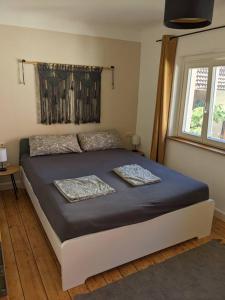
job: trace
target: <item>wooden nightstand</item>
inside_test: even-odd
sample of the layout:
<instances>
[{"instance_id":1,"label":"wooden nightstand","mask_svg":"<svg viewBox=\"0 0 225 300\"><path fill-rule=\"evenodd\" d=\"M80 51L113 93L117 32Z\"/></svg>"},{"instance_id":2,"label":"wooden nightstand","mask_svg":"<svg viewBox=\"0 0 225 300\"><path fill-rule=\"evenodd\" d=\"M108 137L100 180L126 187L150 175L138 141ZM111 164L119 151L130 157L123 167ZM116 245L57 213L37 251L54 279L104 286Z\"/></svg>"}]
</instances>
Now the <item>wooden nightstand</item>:
<instances>
[{"instance_id":1,"label":"wooden nightstand","mask_svg":"<svg viewBox=\"0 0 225 300\"><path fill-rule=\"evenodd\" d=\"M4 265L2 249L1 234L0 232L0 300L4 300L8 299L7 297L7 293L5 277Z\"/></svg>"},{"instance_id":2,"label":"wooden nightstand","mask_svg":"<svg viewBox=\"0 0 225 300\"><path fill-rule=\"evenodd\" d=\"M18 198L17 194L18 190L16 184L15 177L14 179L14 174L18 173L20 171L20 167L18 166L8 166L6 171L4 171L0 172L0 177L3 176L10 176L11 178L12 184L16 198L17 200Z\"/></svg>"}]
</instances>

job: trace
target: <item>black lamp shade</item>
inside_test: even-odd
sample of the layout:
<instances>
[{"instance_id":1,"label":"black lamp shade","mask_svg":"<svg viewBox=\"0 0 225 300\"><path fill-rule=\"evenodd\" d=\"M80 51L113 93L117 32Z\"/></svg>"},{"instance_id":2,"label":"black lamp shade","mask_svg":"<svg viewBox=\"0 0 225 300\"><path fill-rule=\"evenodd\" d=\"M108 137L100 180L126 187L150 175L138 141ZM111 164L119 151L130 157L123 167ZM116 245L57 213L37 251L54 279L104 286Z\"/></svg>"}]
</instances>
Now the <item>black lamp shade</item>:
<instances>
[{"instance_id":1,"label":"black lamp shade","mask_svg":"<svg viewBox=\"0 0 225 300\"><path fill-rule=\"evenodd\" d=\"M164 23L167 27L177 29L186 29L201 28L210 25L212 21L214 4L214 0L166 0L165 6Z\"/></svg>"}]
</instances>

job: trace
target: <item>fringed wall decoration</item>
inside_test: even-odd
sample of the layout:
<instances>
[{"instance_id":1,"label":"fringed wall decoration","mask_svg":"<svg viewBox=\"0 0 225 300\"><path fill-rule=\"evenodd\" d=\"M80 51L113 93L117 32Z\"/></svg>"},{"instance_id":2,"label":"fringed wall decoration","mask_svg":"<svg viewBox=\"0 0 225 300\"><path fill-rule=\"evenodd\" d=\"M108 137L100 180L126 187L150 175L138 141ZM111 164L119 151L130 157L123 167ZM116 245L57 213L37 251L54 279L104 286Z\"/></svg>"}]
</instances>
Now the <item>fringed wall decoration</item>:
<instances>
[{"instance_id":1,"label":"fringed wall decoration","mask_svg":"<svg viewBox=\"0 0 225 300\"><path fill-rule=\"evenodd\" d=\"M98 67L75 66L69 65L55 64L37 63L40 91L40 119L42 124L47 124L47 125L59 123L59 124L66 123L70 123L74 122L75 124L88 123L100 123L101 105L101 78L102 68Z\"/></svg>"},{"instance_id":2,"label":"fringed wall decoration","mask_svg":"<svg viewBox=\"0 0 225 300\"><path fill-rule=\"evenodd\" d=\"M80 67L75 69L74 73L75 83L75 124L86 123L91 123L93 122L100 123L101 103L101 76L102 68L96 67L88 68L90 67Z\"/></svg>"},{"instance_id":3,"label":"fringed wall decoration","mask_svg":"<svg viewBox=\"0 0 225 300\"><path fill-rule=\"evenodd\" d=\"M40 98L40 109L41 117L40 119L42 124L47 124L47 125L59 123L71 123L72 119L71 110L71 99L69 95L70 85L70 72L62 65L37 64L38 72L39 76Z\"/></svg>"}]
</instances>

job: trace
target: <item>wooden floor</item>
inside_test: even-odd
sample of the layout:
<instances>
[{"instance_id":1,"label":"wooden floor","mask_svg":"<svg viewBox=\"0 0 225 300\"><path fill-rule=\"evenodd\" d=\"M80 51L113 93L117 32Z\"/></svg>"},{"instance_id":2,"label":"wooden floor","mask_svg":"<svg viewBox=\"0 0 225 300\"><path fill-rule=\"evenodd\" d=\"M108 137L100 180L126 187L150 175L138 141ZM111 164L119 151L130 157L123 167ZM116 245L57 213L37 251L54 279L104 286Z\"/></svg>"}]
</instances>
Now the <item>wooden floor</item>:
<instances>
[{"instance_id":1,"label":"wooden floor","mask_svg":"<svg viewBox=\"0 0 225 300\"><path fill-rule=\"evenodd\" d=\"M59 265L40 224L27 195L24 190L20 190L19 195L19 199L15 200L12 191L8 191L0 192L0 227L2 235L4 255L5 253L6 275L10 300L20 300L24 299L33 300L39 299L43 300L47 299L52 300L62 299L63 300L72 299L76 294L89 292L141 270L149 266L163 261L182 252L198 246L212 239L223 239L225 242L225 223L217 219L214 220L213 231L210 237L199 240L192 240L175 246L140 259L88 279L85 285L63 292L61 288Z\"/></svg>"}]
</instances>

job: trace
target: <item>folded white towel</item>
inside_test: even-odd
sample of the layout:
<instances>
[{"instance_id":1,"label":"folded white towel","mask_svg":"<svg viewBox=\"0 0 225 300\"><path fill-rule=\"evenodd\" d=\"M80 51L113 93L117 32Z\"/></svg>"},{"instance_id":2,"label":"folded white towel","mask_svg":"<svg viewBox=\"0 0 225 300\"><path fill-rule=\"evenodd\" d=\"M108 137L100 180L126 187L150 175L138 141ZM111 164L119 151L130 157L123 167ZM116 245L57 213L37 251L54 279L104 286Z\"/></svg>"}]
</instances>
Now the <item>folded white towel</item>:
<instances>
[{"instance_id":1,"label":"folded white towel","mask_svg":"<svg viewBox=\"0 0 225 300\"><path fill-rule=\"evenodd\" d=\"M110 193L115 192L115 189L111 187L106 183L96 176L95 175L92 175L83 177L78 178L61 180L55 180L54 183L57 188L69 202L77 202L83 200L94 198L99 196L106 195Z\"/></svg>"},{"instance_id":2,"label":"folded white towel","mask_svg":"<svg viewBox=\"0 0 225 300\"><path fill-rule=\"evenodd\" d=\"M161 181L161 179L153 174L148 170L136 164L132 164L130 165L126 165L113 169L114 172L123 179L129 183L134 186L138 186L148 184L159 182Z\"/></svg>"}]
</instances>

